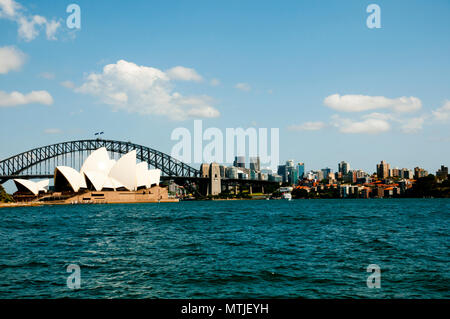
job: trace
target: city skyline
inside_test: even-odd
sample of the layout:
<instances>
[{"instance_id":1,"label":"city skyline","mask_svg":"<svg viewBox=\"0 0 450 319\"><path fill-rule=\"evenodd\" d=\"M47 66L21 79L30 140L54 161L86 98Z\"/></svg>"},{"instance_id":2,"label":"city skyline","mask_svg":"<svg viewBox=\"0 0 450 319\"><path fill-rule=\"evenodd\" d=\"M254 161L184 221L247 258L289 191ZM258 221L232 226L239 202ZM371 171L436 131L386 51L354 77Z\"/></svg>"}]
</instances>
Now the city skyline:
<instances>
[{"instance_id":1,"label":"city skyline","mask_svg":"<svg viewBox=\"0 0 450 319\"><path fill-rule=\"evenodd\" d=\"M21 119L2 124L0 158L5 158L35 147L63 141L94 137L95 132L104 132L102 138L126 140L156 148L168 154L174 143L169 136L176 127L192 128L194 119L202 119L206 125L224 130L228 127L276 127L280 129L280 165L288 159L306 163L307 170L319 170L346 160L354 167L373 173L379 161L385 160L393 167L414 169L417 165L435 173L450 154L445 146L450 140L449 63L450 45L446 39L450 25L448 1L436 1L432 9L424 3L377 1L381 9L382 26L379 30L366 27L368 1L333 2L314 5L289 1L283 6L259 1L216 3L201 1L194 4L137 2L130 7L124 3L78 1L81 11L81 30L67 29L67 4L44 0L27 3L20 1L0 1L0 47L2 59L0 66L0 111L3 118ZM45 23L24 24L19 21L31 21L36 14L45 18ZM140 87L150 76L162 85L150 83ZM133 73L137 79L127 82L126 76Z\"/></svg>"}]
</instances>

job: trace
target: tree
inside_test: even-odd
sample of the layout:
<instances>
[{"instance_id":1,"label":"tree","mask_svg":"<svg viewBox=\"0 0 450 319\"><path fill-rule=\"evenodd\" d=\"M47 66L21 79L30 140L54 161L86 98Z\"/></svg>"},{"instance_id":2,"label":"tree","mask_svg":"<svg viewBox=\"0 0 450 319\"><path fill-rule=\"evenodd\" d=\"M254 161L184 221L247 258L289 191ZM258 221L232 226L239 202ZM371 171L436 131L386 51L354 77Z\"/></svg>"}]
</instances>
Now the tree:
<instances>
[{"instance_id":1,"label":"tree","mask_svg":"<svg viewBox=\"0 0 450 319\"><path fill-rule=\"evenodd\" d=\"M14 200L11 195L8 194L5 190L1 184L0 185L0 202L6 202L4 203L10 202L14 202Z\"/></svg>"}]
</instances>

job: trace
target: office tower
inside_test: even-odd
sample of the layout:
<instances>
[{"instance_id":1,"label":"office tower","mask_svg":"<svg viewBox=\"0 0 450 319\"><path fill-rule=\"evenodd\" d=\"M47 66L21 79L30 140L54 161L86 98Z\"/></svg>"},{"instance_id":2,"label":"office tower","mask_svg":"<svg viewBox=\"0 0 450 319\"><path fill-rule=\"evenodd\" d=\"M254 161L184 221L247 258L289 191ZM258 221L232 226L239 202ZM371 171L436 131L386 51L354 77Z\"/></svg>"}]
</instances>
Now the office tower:
<instances>
[{"instance_id":1,"label":"office tower","mask_svg":"<svg viewBox=\"0 0 450 319\"><path fill-rule=\"evenodd\" d=\"M415 167L414 170L414 179L418 180L416 179L420 178L425 177L428 175L428 172L422 168L418 167Z\"/></svg>"},{"instance_id":2,"label":"office tower","mask_svg":"<svg viewBox=\"0 0 450 319\"><path fill-rule=\"evenodd\" d=\"M236 156L234 162L233 161L233 166L238 167L246 168L245 167L245 156Z\"/></svg>"},{"instance_id":3,"label":"office tower","mask_svg":"<svg viewBox=\"0 0 450 319\"><path fill-rule=\"evenodd\" d=\"M448 177L448 167L446 167L443 165L441 165L441 167L436 173L436 175L437 179L442 180L446 180Z\"/></svg>"},{"instance_id":4,"label":"office tower","mask_svg":"<svg viewBox=\"0 0 450 319\"><path fill-rule=\"evenodd\" d=\"M304 163L298 163L297 168L297 174L299 179L303 179L305 172L305 167Z\"/></svg>"},{"instance_id":5,"label":"office tower","mask_svg":"<svg viewBox=\"0 0 450 319\"><path fill-rule=\"evenodd\" d=\"M286 166L289 167L294 167L294 160L290 160L286 161Z\"/></svg>"},{"instance_id":6,"label":"office tower","mask_svg":"<svg viewBox=\"0 0 450 319\"><path fill-rule=\"evenodd\" d=\"M328 167L326 168L325 168L321 170L325 179L327 179L329 175L332 171L332 169Z\"/></svg>"},{"instance_id":7,"label":"office tower","mask_svg":"<svg viewBox=\"0 0 450 319\"><path fill-rule=\"evenodd\" d=\"M258 157L250 157L250 170L252 171L259 172L260 170L260 158Z\"/></svg>"},{"instance_id":8,"label":"office tower","mask_svg":"<svg viewBox=\"0 0 450 319\"><path fill-rule=\"evenodd\" d=\"M378 178L380 178L384 179L389 177L390 171L390 165L386 162L383 159L380 164L377 164L377 174Z\"/></svg>"},{"instance_id":9,"label":"office tower","mask_svg":"<svg viewBox=\"0 0 450 319\"><path fill-rule=\"evenodd\" d=\"M279 165L278 168L277 173L280 177L281 176L283 182L287 182L287 172L286 165Z\"/></svg>"},{"instance_id":10,"label":"office tower","mask_svg":"<svg viewBox=\"0 0 450 319\"><path fill-rule=\"evenodd\" d=\"M350 164L344 161L340 161L342 162L338 163L338 171L343 174L341 175L345 175L349 172L350 168Z\"/></svg>"}]
</instances>

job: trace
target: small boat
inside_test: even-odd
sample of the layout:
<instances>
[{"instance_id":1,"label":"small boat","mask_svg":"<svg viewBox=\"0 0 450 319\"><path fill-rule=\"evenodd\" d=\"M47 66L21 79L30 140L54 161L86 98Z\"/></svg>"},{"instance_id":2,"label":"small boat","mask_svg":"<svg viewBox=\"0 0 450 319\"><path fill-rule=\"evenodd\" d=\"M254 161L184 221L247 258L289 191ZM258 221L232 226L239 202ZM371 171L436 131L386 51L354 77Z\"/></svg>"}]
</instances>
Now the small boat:
<instances>
[{"instance_id":1,"label":"small boat","mask_svg":"<svg viewBox=\"0 0 450 319\"><path fill-rule=\"evenodd\" d=\"M282 198L290 201L291 199L292 201L292 197L291 193L285 192L287 193L283 193Z\"/></svg>"}]
</instances>

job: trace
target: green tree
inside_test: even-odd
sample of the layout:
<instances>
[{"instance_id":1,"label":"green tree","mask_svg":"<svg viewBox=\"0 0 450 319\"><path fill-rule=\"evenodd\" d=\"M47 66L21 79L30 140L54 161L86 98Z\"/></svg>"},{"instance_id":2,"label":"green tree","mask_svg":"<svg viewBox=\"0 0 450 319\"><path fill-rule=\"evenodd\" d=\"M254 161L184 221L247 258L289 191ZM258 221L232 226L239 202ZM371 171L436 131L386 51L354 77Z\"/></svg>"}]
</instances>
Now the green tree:
<instances>
[{"instance_id":1,"label":"green tree","mask_svg":"<svg viewBox=\"0 0 450 319\"><path fill-rule=\"evenodd\" d=\"M8 194L5 190L1 184L0 187L0 202L4 202L5 203L10 202L14 202L14 200L11 195Z\"/></svg>"}]
</instances>

